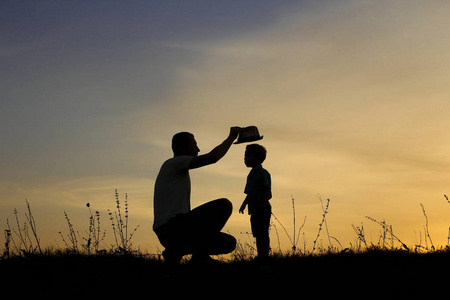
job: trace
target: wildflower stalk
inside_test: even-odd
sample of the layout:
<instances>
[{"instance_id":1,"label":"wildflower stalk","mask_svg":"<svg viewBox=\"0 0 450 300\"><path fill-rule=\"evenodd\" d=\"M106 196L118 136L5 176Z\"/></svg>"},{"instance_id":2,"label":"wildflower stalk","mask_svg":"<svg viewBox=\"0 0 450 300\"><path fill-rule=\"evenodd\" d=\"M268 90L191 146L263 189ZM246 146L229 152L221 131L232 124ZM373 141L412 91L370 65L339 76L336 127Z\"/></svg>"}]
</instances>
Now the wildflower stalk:
<instances>
[{"instance_id":1,"label":"wildflower stalk","mask_svg":"<svg viewBox=\"0 0 450 300\"><path fill-rule=\"evenodd\" d=\"M37 234L37 230L35 221L31 211L30 205L28 201L26 199L26 202L28 210L28 216L26 213L25 215L27 219L29 224L32 231L37 244L37 248L38 248L40 253L42 254L42 250L40 246L40 242ZM31 240L30 241L31 243Z\"/></svg>"},{"instance_id":2,"label":"wildflower stalk","mask_svg":"<svg viewBox=\"0 0 450 300\"><path fill-rule=\"evenodd\" d=\"M131 240L135 232L139 226L136 227L132 233L128 234L128 205L127 194L125 194L125 223L122 216L120 203L119 199L119 195L116 188L115 192L116 204L117 211L114 212L114 218L112 212L108 210L114 233L116 244L117 249L122 252L129 252L131 248Z\"/></svg>"},{"instance_id":3,"label":"wildflower stalk","mask_svg":"<svg viewBox=\"0 0 450 300\"><path fill-rule=\"evenodd\" d=\"M327 203L326 204L325 209L323 209L323 214L321 223L319 225L318 233L315 239L313 244L313 248L311 254L313 253L316 248L316 244L319 237L324 223L326 219L326 214L327 214L330 201L331 200L327 199Z\"/></svg>"},{"instance_id":4,"label":"wildflower stalk","mask_svg":"<svg viewBox=\"0 0 450 300\"><path fill-rule=\"evenodd\" d=\"M325 227L327 234L330 247L332 247L331 240L329 233L328 226L327 227L327 222L325 214L325 208L324 208L322 199L320 195L320 193L318 196L321 203L322 209L322 210L324 213L324 221ZM330 199L327 199L328 203L327 201L327 207L328 209L329 200Z\"/></svg>"},{"instance_id":5,"label":"wildflower stalk","mask_svg":"<svg viewBox=\"0 0 450 300\"><path fill-rule=\"evenodd\" d=\"M70 246L69 244L64 237L64 236L60 231L59 233L63 241L67 247L67 248L72 250L73 252L77 253L79 252L78 247L78 241L76 237L75 231L66 211L64 211L65 218L67 222L69 230L69 232L67 235L67 237L70 243Z\"/></svg>"},{"instance_id":6,"label":"wildflower stalk","mask_svg":"<svg viewBox=\"0 0 450 300\"><path fill-rule=\"evenodd\" d=\"M11 231L10 229L6 229L4 230L5 238L5 248L3 252L2 258L9 258L10 254L10 249L11 235Z\"/></svg>"},{"instance_id":7,"label":"wildflower stalk","mask_svg":"<svg viewBox=\"0 0 450 300\"><path fill-rule=\"evenodd\" d=\"M272 211L272 215L275 219L281 226L285 232L289 239L292 245L294 245L294 244L289 234L286 229L283 225L278 219Z\"/></svg>"},{"instance_id":8,"label":"wildflower stalk","mask_svg":"<svg viewBox=\"0 0 450 300\"><path fill-rule=\"evenodd\" d=\"M427 238L428 238L431 244L431 249L434 250L435 248L430 235L429 231L428 222L428 218L426 212L421 202L420 205L422 209L424 217L425 217L426 223L424 228L425 232L425 240L427 245Z\"/></svg>"},{"instance_id":9,"label":"wildflower stalk","mask_svg":"<svg viewBox=\"0 0 450 300\"><path fill-rule=\"evenodd\" d=\"M33 253L37 250L39 250L39 253L43 253L40 245L40 241L37 234L37 230L36 223L33 216L29 202L26 200L27 207L28 211L25 215L27 221L23 223L22 227L18 216L18 211L14 207L14 213L17 227L17 231L16 229L10 227L8 218L7 221L8 231L10 234L13 233L19 238L20 242L18 245L15 242L12 235L9 236L10 239L8 243L12 241L17 251L17 252L21 252L26 255L27 254ZM30 236L30 230L33 235L34 239ZM36 246L33 245L33 239L36 243Z\"/></svg>"},{"instance_id":10,"label":"wildflower stalk","mask_svg":"<svg viewBox=\"0 0 450 300\"><path fill-rule=\"evenodd\" d=\"M373 218L366 216L366 218L380 225L385 230L389 228L390 226L385 223L387 222L380 222ZM401 243L405 250L409 251L409 249L397 236L393 234L392 230L392 226L391 228L391 236L396 239L399 243Z\"/></svg>"},{"instance_id":11,"label":"wildflower stalk","mask_svg":"<svg viewBox=\"0 0 450 300\"><path fill-rule=\"evenodd\" d=\"M294 253L296 249L296 225L295 220L296 222L295 213L295 200L291 194L292 203L293 215L293 228L294 226L293 231L294 229L293 236L293 248L292 246Z\"/></svg>"}]
</instances>

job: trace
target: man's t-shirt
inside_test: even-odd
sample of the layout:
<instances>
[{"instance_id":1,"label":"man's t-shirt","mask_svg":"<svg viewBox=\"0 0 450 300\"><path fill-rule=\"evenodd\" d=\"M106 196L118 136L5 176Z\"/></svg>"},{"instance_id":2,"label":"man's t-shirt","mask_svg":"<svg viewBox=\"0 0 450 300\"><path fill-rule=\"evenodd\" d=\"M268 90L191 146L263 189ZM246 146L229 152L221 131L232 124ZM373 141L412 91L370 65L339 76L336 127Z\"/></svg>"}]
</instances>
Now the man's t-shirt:
<instances>
[{"instance_id":1,"label":"man's t-shirt","mask_svg":"<svg viewBox=\"0 0 450 300\"><path fill-rule=\"evenodd\" d=\"M193 156L175 156L165 162L162 166L155 182L154 195L154 220L153 229L157 228L167 222L171 218L179 214L190 212L190 201L191 185L189 173L189 166Z\"/></svg>"}]
</instances>

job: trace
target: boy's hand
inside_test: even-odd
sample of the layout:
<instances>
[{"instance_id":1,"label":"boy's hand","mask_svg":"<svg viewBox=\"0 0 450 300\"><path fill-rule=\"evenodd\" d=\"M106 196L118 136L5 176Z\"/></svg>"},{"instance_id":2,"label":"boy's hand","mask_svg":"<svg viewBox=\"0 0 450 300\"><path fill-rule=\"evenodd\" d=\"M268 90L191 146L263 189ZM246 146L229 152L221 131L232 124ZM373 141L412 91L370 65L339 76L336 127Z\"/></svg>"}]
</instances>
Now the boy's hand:
<instances>
[{"instance_id":1,"label":"boy's hand","mask_svg":"<svg viewBox=\"0 0 450 300\"><path fill-rule=\"evenodd\" d=\"M239 213L244 214L245 206L246 208L246 203L243 203L240 208L239 211Z\"/></svg>"}]
</instances>

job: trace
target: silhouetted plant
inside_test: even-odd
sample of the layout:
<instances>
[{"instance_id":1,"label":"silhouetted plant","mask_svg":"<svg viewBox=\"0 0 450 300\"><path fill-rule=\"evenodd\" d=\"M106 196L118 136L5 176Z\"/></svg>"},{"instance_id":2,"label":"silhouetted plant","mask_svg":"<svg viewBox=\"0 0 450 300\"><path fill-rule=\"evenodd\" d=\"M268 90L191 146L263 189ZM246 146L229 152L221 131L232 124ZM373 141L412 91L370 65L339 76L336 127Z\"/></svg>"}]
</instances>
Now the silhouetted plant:
<instances>
[{"instance_id":1,"label":"silhouetted plant","mask_svg":"<svg viewBox=\"0 0 450 300\"><path fill-rule=\"evenodd\" d=\"M316 248L316 244L321 232L323 225L326 220L326 214L328 213L328 209L330 201L328 198L327 201L325 208L324 209L322 205L323 212L322 219L322 220L320 224L319 223L319 227L317 235L313 243L313 248L311 254L313 253ZM331 245L330 246L331 248Z\"/></svg>"},{"instance_id":2,"label":"silhouetted plant","mask_svg":"<svg viewBox=\"0 0 450 300\"><path fill-rule=\"evenodd\" d=\"M89 253L91 252L91 248L93 249L95 253L99 252L100 243L103 241L106 235L106 230L104 230L102 234L101 232L100 219L100 214L99 210L95 211L95 216L92 212L90 208L90 202L85 205L88 207L90 215L89 222L88 238L82 238L86 241L86 245L84 245L84 247L87 251Z\"/></svg>"},{"instance_id":3,"label":"silhouetted plant","mask_svg":"<svg viewBox=\"0 0 450 300\"><path fill-rule=\"evenodd\" d=\"M10 249L11 242L14 246L16 254L21 255L19 254L25 255L34 254L38 252L42 254L42 250L40 245L40 241L38 237L36 223L33 216L29 202L26 200L27 209L28 213L24 213L27 221L21 225L19 219L18 212L16 208L14 208L14 212L16 223L17 228L11 228L8 218L7 220L7 227L8 227L5 231L6 242L5 243L5 250L3 256L10 256L11 252L15 252ZM17 237L19 241L17 243L12 234L13 233Z\"/></svg>"},{"instance_id":4,"label":"silhouetted plant","mask_svg":"<svg viewBox=\"0 0 450 300\"><path fill-rule=\"evenodd\" d=\"M118 252L127 253L131 252L132 248L131 240L139 225L128 235L128 198L126 193L125 196L125 211L124 220L122 216L120 203L119 199L119 195L116 188L115 192L116 204L116 209L118 210L113 213L108 209L116 244L115 243L116 250L114 251Z\"/></svg>"},{"instance_id":5,"label":"silhouetted plant","mask_svg":"<svg viewBox=\"0 0 450 300\"><path fill-rule=\"evenodd\" d=\"M68 225L69 231L70 232L66 235L67 237L67 241L61 231L59 233L62 239L68 250L75 253L79 253L78 244L78 242L74 228L65 210L64 212L65 218Z\"/></svg>"},{"instance_id":6,"label":"silhouetted plant","mask_svg":"<svg viewBox=\"0 0 450 300\"><path fill-rule=\"evenodd\" d=\"M449 227L447 239L447 247L446 245L447 250L450 249L450 225ZM445 198L448 203L450 203L449 197L446 195L444 195Z\"/></svg>"},{"instance_id":7,"label":"silhouetted plant","mask_svg":"<svg viewBox=\"0 0 450 300\"><path fill-rule=\"evenodd\" d=\"M295 203L295 198L291 195L292 206L293 218L293 227L294 225L293 232L293 236L292 238L284 226L274 213L271 214L274 218L280 225L283 229L289 239L290 242L294 253L297 249L297 246L299 239L300 234L306 222L306 215L301 226L299 228L297 233L296 230L296 224ZM277 237L278 235L278 230L277 232ZM276 228L274 224L273 226Z\"/></svg>"},{"instance_id":8,"label":"silhouetted plant","mask_svg":"<svg viewBox=\"0 0 450 300\"><path fill-rule=\"evenodd\" d=\"M357 247L357 251L359 251L361 250L362 242L364 245L366 249L368 246L365 238L365 234L363 225L361 222L361 227L356 226L352 224L352 227L356 234L357 234L358 242Z\"/></svg>"},{"instance_id":9,"label":"silhouetted plant","mask_svg":"<svg viewBox=\"0 0 450 300\"><path fill-rule=\"evenodd\" d=\"M244 243L239 240L238 240L236 244L236 248L235 249L231 254L231 260L234 261L246 261L251 259L255 257L256 250L255 247L248 243L248 242ZM242 233L245 234L250 234L248 233Z\"/></svg>"},{"instance_id":10,"label":"silhouetted plant","mask_svg":"<svg viewBox=\"0 0 450 300\"><path fill-rule=\"evenodd\" d=\"M11 235L11 231L10 229L6 229L4 230L5 238L5 248L2 255L2 258L9 258L10 256L10 251Z\"/></svg>"},{"instance_id":11,"label":"silhouetted plant","mask_svg":"<svg viewBox=\"0 0 450 300\"><path fill-rule=\"evenodd\" d=\"M435 250L435 248L430 236L428 222L428 217L426 213L425 209L422 203L420 203L420 205L422 209L423 214L425 218L426 223L425 224L424 228L425 244L428 251L428 244L427 240L429 240L431 245L431 249L434 250Z\"/></svg>"},{"instance_id":12,"label":"silhouetted plant","mask_svg":"<svg viewBox=\"0 0 450 300\"><path fill-rule=\"evenodd\" d=\"M384 220L381 222L380 222L373 218L366 216L366 218L376 223L381 226L383 230L381 235L380 238L382 238L382 248L386 247L385 246L385 242L388 232L391 236L392 240L394 239L398 241L402 246L405 250L409 251L409 249L397 236L393 234L393 231L392 226L387 224ZM392 247L393 249L393 244Z\"/></svg>"}]
</instances>

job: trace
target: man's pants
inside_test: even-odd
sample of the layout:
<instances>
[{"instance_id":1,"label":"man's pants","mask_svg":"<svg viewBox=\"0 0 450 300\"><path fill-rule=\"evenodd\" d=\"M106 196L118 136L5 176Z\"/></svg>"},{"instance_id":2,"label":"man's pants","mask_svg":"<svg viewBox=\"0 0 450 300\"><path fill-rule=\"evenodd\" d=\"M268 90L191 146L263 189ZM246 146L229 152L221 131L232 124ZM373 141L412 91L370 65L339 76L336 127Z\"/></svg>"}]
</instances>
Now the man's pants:
<instances>
[{"instance_id":1,"label":"man's pants","mask_svg":"<svg viewBox=\"0 0 450 300\"><path fill-rule=\"evenodd\" d=\"M182 256L187 254L210 255L224 254L232 252L236 246L236 239L231 235L220 232L231 215L232 211L232 204L228 199L222 198L204 204L194 209L187 213L178 215L172 218L165 224L155 229L155 231L161 243L167 250Z\"/></svg>"}]
</instances>

